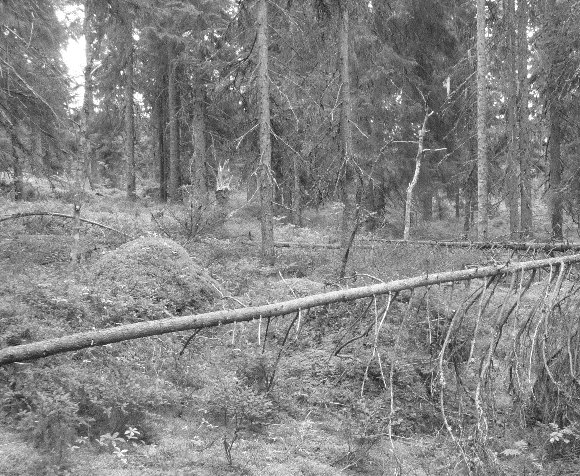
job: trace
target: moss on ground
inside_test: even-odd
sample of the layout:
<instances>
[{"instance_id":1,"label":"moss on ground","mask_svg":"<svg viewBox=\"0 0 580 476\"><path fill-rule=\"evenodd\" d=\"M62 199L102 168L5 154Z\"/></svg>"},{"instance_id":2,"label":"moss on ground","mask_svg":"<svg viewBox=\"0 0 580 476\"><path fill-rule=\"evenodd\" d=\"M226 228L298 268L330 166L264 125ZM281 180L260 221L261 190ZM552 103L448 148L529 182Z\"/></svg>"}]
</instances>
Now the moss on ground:
<instances>
[{"instance_id":1,"label":"moss on ground","mask_svg":"<svg viewBox=\"0 0 580 476\"><path fill-rule=\"evenodd\" d=\"M179 314L202 311L208 307L215 298L220 296L219 285L202 267L193 260L182 246L168 239L157 237L143 237L127 243L116 249L105 254L92 266L90 282L92 287L104 306L117 317L124 313L124 320L162 318L164 311Z\"/></svg>"}]
</instances>

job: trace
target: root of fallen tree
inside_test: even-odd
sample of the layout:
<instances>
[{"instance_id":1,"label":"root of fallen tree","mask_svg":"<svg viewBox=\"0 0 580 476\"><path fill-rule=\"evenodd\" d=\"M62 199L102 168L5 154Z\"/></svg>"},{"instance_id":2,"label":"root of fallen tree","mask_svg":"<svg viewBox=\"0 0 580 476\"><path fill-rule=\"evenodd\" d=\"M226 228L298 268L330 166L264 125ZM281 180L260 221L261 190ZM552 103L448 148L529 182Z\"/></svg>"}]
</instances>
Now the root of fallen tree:
<instances>
[{"instance_id":1,"label":"root of fallen tree","mask_svg":"<svg viewBox=\"0 0 580 476\"><path fill-rule=\"evenodd\" d=\"M9 220L27 217L40 216L45 216L61 218L67 219L74 220L74 216L53 212L36 211L34 212L22 212L11 215L4 217L0 217L0 222L8 221ZM130 239L133 239L134 237L126 233L119 230L100 223L89 220L88 219L80 218L81 222L96 226L125 236Z\"/></svg>"},{"instance_id":2,"label":"root of fallen tree","mask_svg":"<svg viewBox=\"0 0 580 476\"><path fill-rule=\"evenodd\" d=\"M298 299L254 307L240 309L210 312L204 314L174 317L158 320L125 325L113 328L92 331L6 348L0 350L0 366L12 363L36 359L52 355L144 337L182 331L214 327L239 322L251 321L256 319L283 316L318 306L389 294L394 294L401 291L447 283L499 276L512 275L542 268L559 269L580 262L580 254L561 257L495 266L491 266L427 275L383 283L313 295Z\"/></svg>"}]
</instances>

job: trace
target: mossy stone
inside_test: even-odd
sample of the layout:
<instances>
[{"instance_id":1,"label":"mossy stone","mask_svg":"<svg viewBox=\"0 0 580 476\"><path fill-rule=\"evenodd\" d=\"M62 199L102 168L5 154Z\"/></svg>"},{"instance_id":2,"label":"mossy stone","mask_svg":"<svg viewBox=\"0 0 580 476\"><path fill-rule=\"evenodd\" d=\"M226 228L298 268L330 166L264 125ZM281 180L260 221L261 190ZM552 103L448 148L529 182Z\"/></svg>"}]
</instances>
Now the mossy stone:
<instances>
[{"instance_id":1,"label":"mossy stone","mask_svg":"<svg viewBox=\"0 0 580 476\"><path fill-rule=\"evenodd\" d=\"M106 315L116 320L131 321L166 317L168 312L172 314L183 314L203 311L220 295L218 283L197 263L193 260L182 246L171 240L159 237L142 237L125 244L101 257L91 268L91 282L94 293L99 297Z\"/></svg>"}]
</instances>

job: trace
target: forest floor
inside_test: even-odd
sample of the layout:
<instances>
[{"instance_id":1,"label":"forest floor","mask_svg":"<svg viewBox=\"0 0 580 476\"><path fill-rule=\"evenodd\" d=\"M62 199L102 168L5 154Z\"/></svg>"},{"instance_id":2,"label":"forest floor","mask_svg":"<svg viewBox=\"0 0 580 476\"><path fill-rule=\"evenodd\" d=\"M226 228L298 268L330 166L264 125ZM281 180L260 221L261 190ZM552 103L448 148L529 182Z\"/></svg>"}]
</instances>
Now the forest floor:
<instances>
[{"instance_id":1,"label":"forest floor","mask_svg":"<svg viewBox=\"0 0 580 476\"><path fill-rule=\"evenodd\" d=\"M293 316L202 331L186 344L191 334L157 336L0 368L4 425L0 426L0 475L69 475L350 475L545 474L580 474L580 466L569 452L558 458L549 449L550 428L529 425L505 390L505 362L496 361L495 406L489 446L485 450L492 461L459 450L475 426L476 416L457 381L443 397L433 378L436 355L433 333L443 334L444 320L471 294L478 283L408 293L392 303L380 336L366 329L381 317L381 300L327 306ZM88 195L82 216L134 236L163 236L183 246L194 261L219 282L223 297L202 310L227 309L275 302L349 286L355 286L512 259L506 252L383 244L375 240L353 248L346 281L336 281L338 250L300 247L278 248L275 267L260 264L258 211L255 205L246 206L242 196L232 195L227 216L209 208L203 218L184 208L163 206L147 198L128 203L119 193L103 189ZM0 346L14 345L125 322L112 308L127 302L96 287L92 271L101 258L128 240L126 236L86 224L82 227L82 261L75 271L70 263L71 221L46 216L21 218L0 223ZM340 207L330 204L317 211L306 211L303 229L278 221L275 240L307 244L336 243ZM58 199L16 204L0 198L0 217L31 210L70 213L70 205ZM416 226L415 237L425 239L453 239L459 235L462 224L454 218ZM398 229L361 233L363 239L397 237ZM505 221L500 216L491 224L496 236L505 235ZM451 438L440 410L443 399L455 436ZM529 304L543 289L540 281L531 287ZM473 374L465 368L463 384L469 391ZM508 291L504 283L497 293L498 303ZM158 309L154 304L138 303L152 313ZM187 314L195 310L185 305L176 312ZM197 220L200 230L192 232L192 221Z\"/></svg>"}]
</instances>

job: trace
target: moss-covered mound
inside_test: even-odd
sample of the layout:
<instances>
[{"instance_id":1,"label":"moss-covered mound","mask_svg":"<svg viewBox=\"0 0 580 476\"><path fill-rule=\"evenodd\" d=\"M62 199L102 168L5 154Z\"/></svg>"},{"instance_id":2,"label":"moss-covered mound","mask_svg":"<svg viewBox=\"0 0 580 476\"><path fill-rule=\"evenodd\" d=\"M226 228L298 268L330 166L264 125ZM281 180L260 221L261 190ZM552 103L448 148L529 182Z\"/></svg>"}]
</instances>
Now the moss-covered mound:
<instances>
[{"instance_id":1,"label":"moss-covered mound","mask_svg":"<svg viewBox=\"0 0 580 476\"><path fill-rule=\"evenodd\" d=\"M157 237L143 237L127 243L101 257L91 268L91 282L93 293L102 309L105 321L132 321L167 317L167 312L174 314L183 314L203 311L219 294L219 286L200 265L193 260L182 246L170 240Z\"/></svg>"}]
</instances>

